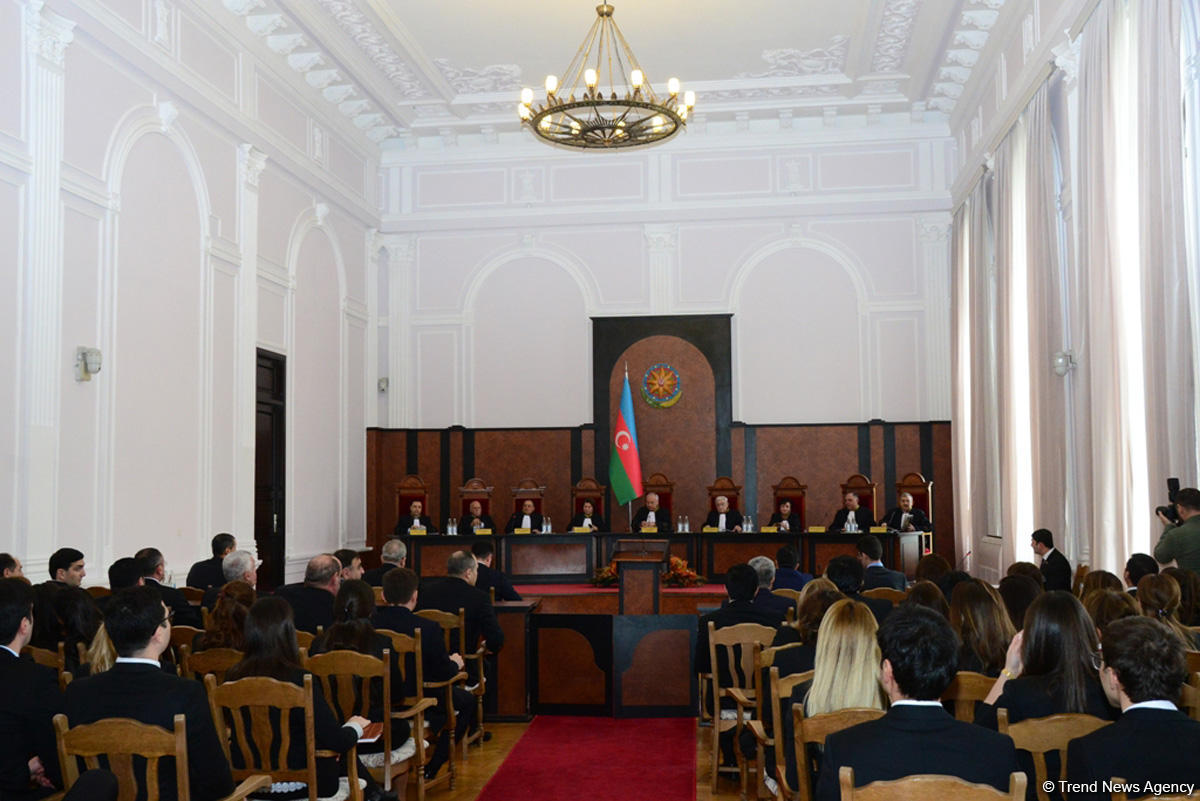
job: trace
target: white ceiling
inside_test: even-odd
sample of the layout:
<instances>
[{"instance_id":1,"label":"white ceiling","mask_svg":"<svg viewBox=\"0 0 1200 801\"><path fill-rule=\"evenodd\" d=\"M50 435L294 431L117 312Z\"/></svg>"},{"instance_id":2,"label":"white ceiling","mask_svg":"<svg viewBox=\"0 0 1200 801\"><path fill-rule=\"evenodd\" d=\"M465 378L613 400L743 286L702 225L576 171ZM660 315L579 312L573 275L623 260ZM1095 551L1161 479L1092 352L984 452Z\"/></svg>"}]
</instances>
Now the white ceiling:
<instances>
[{"instance_id":1,"label":"white ceiling","mask_svg":"<svg viewBox=\"0 0 1200 801\"><path fill-rule=\"evenodd\" d=\"M650 80L659 86L673 75L698 94L695 112L711 119L740 116L859 114L912 111L944 116L953 109L1005 0L755 0L738 4L720 0L616 0L614 17ZM517 128L516 103L521 86L539 86L547 73L562 74L595 18L595 0L512 0L507 3L451 0L223 0L227 10L238 16L283 60L372 139L445 132L493 133Z\"/></svg>"}]
</instances>

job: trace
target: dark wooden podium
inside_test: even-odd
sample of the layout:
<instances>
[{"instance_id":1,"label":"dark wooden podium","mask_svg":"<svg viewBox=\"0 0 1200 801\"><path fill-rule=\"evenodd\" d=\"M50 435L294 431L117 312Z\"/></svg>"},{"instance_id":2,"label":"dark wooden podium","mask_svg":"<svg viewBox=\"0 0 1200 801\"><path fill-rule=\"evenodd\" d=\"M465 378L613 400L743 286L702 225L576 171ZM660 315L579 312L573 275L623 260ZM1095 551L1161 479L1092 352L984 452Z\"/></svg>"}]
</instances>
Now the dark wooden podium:
<instances>
[{"instance_id":1,"label":"dark wooden podium","mask_svg":"<svg viewBox=\"0 0 1200 801\"><path fill-rule=\"evenodd\" d=\"M622 539L616 543L612 559L617 565L619 580L619 615L660 614L660 601L661 573L669 554L669 541L665 539Z\"/></svg>"}]
</instances>

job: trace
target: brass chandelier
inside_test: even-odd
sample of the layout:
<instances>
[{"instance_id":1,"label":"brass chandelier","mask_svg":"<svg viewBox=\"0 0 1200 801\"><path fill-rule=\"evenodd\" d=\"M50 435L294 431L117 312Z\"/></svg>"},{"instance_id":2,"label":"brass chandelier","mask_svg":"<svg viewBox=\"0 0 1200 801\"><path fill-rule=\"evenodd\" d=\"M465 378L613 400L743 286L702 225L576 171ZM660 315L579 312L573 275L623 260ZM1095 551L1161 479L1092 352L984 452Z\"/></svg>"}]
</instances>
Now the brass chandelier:
<instances>
[{"instance_id":1,"label":"brass chandelier","mask_svg":"<svg viewBox=\"0 0 1200 801\"><path fill-rule=\"evenodd\" d=\"M605 3L595 7L598 16L560 82L557 76L550 75L545 78L545 102L534 106L534 91L527 87L522 90L518 112L523 126L528 126L540 139L557 146L582 149L607 149L646 146L670 139L684 126L695 101L695 92L687 91L680 101L680 83L674 76L667 81L667 97L661 100L647 80L631 49L613 19L613 5Z\"/></svg>"}]
</instances>

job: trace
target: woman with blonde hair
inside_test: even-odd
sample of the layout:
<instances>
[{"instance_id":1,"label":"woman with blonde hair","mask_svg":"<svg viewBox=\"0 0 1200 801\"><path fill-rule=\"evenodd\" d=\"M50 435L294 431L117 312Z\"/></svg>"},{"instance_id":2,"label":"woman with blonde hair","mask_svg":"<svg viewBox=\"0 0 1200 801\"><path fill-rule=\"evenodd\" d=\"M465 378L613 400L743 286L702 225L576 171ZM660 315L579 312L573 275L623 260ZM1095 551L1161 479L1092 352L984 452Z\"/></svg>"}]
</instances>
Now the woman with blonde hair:
<instances>
[{"instance_id":1,"label":"woman with blonde hair","mask_svg":"<svg viewBox=\"0 0 1200 801\"><path fill-rule=\"evenodd\" d=\"M1137 598L1142 607L1143 615L1156 619L1168 626L1188 650L1197 650L1196 635L1179 620L1179 612L1181 605L1181 591L1178 582L1169 575L1161 574L1144 575L1138 582Z\"/></svg>"},{"instance_id":2,"label":"woman with blonde hair","mask_svg":"<svg viewBox=\"0 0 1200 801\"><path fill-rule=\"evenodd\" d=\"M884 698L879 682L880 652L876 639L878 625L869 607L848 598L834 603L825 614L818 631L813 681L805 701L805 714L811 716L851 708L884 709Z\"/></svg>"}]
</instances>

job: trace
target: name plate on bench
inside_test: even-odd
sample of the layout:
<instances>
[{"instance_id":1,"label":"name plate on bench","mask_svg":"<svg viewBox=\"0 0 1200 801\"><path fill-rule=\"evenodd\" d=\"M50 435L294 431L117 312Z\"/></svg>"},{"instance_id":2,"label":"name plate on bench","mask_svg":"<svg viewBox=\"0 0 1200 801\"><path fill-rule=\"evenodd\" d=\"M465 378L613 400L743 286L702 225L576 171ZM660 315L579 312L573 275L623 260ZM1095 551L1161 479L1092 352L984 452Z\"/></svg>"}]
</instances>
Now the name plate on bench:
<instances>
[{"instance_id":1,"label":"name plate on bench","mask_svg":"<svg viewBox=\"0 0 1200 801\"><path fill-rule=\"evenodd\" d=\"M477 528L474 533L477 535L492 535L493 533L492 529L488 528Z\"/></svg>"},{"instance_id":2,"label":"name plate on bench","mask_svg":"<svg viewBox=\"0 0 1200 801\"><path fill-rule=\"evenodd\" d=\"M587 526L576 526L571 529L571 533L582 534L586 534L591 533L591 528Z\"/></svg>"},{"instance_id":3,"label":"name plate on bench","mask_svg":"<svg viewBox=\"0 0 1200 801\"><path fill-rule=\"evenodd\" d=\"M809 533L826 533L826 527L822 526L811 526L807 529Z\"/></svg>"},{"instance_id":4,"label":"name plate on bench","mask_svg":"<svg viewBox=\"0 0 1200 801\"><path fill-rule=\"evenodd\" d=\"M882 533L886 534L888 532L888 528L885 526L873 526L869 528L869 533L877 534Z\"/></svg>"},{"instance_id":5,"label":"name plate on bench","mask_svg":"<svg viewBox=\"0 0 1200 801\"><path fill-rule=\"evenodd\" d=\"M514 534L523 535L532 534L532 528L515 528L512 533Z\"/></svg>"},{"instance_id":6,"label":"name plate on bench","mask_svg":"<svg viewBox=\"0 0 1200 801\"><path fill-rule=\"evenodd\" d=\"M657 524L643 524L641 527L641 533L645 534L652 533L657 533L658 529Z\"/></svg>"},{"instance_id":7,"label":"name plate on bench","mask_svg":"<svg viewBox=\"0 0 1200 801\"><path fill-rule=\"evenodd\" d=\"M413 527L408 530L409 536L423 536L427 534L427 530L425 528L421 528Z\"/></svg>"},{"instance_id":8,"label":"name plate on bench","mask_svg":"<svg viewBox=\"0 0 1200 801\"><path fill-rule=\"evenodd\" d=\"M763 526L760 530L761 533L778 533L779 529L778 526Z\"/></svg>"},{"instance_id":9,"label":"name plate on bench","mask_svg":"<svg viewBox=\"0 0 1200 801\"><path fill-rule=\"evenodd\" d=\"M703 526L701 530L703 534L704 533L717 533L722 530L715 526Z\"/></svg>"}]
</instances>

